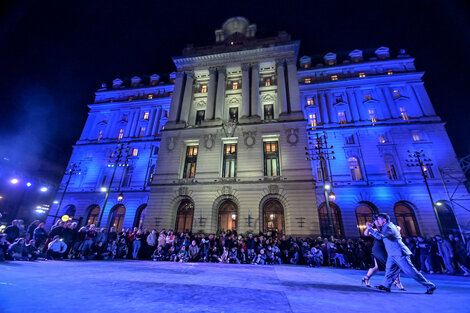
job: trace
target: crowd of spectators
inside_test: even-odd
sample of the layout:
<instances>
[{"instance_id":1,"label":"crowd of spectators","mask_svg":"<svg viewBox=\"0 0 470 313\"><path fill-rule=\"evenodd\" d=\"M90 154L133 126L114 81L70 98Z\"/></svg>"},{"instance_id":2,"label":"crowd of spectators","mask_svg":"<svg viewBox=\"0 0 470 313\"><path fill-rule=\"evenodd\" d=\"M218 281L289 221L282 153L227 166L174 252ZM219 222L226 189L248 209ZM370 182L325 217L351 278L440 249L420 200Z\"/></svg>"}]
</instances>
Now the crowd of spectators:
<instances>
[{"instance_id":1,"label":"crowd of spectators","mask_svg":"<svg viewBox=\"0 0 470 313\"><path fill-rule=\"evenodd\" d=\"M78 228L77 223L58 221L48 233L41 221L33 221L26 230L21 220L15 220L0 235L0 260L72 259L91 260L133 259L178 262L199 262L253 264L290 264L307 265L312 267L332 266L365 270L374 265L371 253L373 241L369 238L348 239L322 238L296 238L276 235L254 234L241 235L234 232L211 234L175 233L171 230L143 230L136 228L118 231L113 228L100 228L90 225ZM449 235L447 239L437 236L427 239L419 236L415 238L407 237L405 242L413 253L413 262L422 272L456 274L461 271L468 277L470 265L470 237L464 243L459 236Z\"/></svg>"}]
</instances>

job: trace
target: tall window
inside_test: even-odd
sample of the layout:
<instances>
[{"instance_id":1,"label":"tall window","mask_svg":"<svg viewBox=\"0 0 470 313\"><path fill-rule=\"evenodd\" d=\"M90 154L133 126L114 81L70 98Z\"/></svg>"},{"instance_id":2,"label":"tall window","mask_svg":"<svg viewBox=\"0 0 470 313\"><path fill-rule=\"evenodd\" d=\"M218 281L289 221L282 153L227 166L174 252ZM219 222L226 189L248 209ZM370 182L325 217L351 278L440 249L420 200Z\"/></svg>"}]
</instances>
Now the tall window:
<instances>
[{"instance_id":1,"label":"tall window","mask_svg":"<svg viewBox=\"0 0 470 313\"><path fill-rule=\"evenodd\" d=\"M338 80L338 76L336 75L332 75L331 78L331 80L335 81Z\"/></svg>"},{"instance_id":2,"label":"tall window","mask_svg":"<svg viewBox=\"0 0 470 313\"><path fill-rule=\"evenodd\" d=\"M394 90L393 92L395 97L398 98L402 97L401 96L401 95L399 90Z\"/></svg>"},{"instance_id":3,"label":"tall window","mask_svg":"<svg viewBox=\"0 0 470 313\"><path fill-rule=\"evenodd\" d=\"M271 104L268 104L264 105L264 120L272 120L274 118L273 113L273 105Z\"/></svg>"},{"instance_id":4,"label":"tall window","mask_svg":"<svg viewBox=\"0 0 470 313\"><path fill-rule=\"evenodd\" d=\"M192 203L188 200L182 200L177 210L177 212L175 230L177 233L182 232L190 232L192 229L193 218L194 212L194 207Z\"/></svg>"},{"instance_id":5,"label":"tall window","mask_svg":"<svg viewBox=\"0 0 470 313\"><path fill-rule=\"evenodd\" d=\"M120 231L122 228L125 216L126 210L124 206L120 205L119 207L113 209L109 225L110 227L114 227L117 231Z\"/></svg>"},{"instance_id":6,"label":"tall window","mask_svg":"<svg viewBox=\"0 0 470 313\"><path fill-rule=\"evenodd\" d=\"M310 84L311 82L311 78L305 78L304 82L306 83L304 84Z\"/></svg>"},{"instance_id":7,"label":"tall window","mask_svg":"<svg viewBox=\"0 0 470 313\"><path fill-rule=\"evenodd\" d=\"M138 154L138 149L137 148L133 148L132 151L131 155L133 156L137 156Z\"/></svg>"},{"instance_id":8,"label":"tall window","mask_svg":"<svg viewBox=\"0 0 470 313\"><path fill-rule=\"evenodd\" d=\"M264 175L267 176L279 176L279 157L278 142L276 141L271 141L269 142L264 142L264 159L265 163L264 168Z\"/></svg>"},{"instance_id":9,"label":"tall window","mask_svg":"<svg viewBox=\"0 0 470 313\"><path fill-rule=\"evenodd\" d=\"M196 120L195 124L197 125L201 125L203 120L204 120L205 114L205 110L198 110L196 113Z\"/></svg>"},{"instance_id":10,"label":"tall window","mask_svg":"<svg viewBox=\"0 0 470 313\"><path fill-rule=\"evenodd\" d=\"M362 73L359 73L359 77L361 78L366 77L366 74L364 72L360 72Z\"/></svg>"},{"instance_id":11,"label":"tall window","mask_svg":"<svg viewBox=\"0 0 470 313\"><path fill-rule=\"evenodd\" d=\"M327 165L325 160L322 160L318 162L317 167L317 180L320 181L327 181L329 180L328 175L328 170Z\"/></svg>"},{"instance_id":12,"label":"tall window","mask_svg":"<svg viewBox=\"0 0 470 313\"><path fill-rule=\"evenodd\" d=\"M355 143L355 139L354 135L349 135L351 136L346 136L345 139L347 145L354 145Z\"/></svg>"},{"instance_id":13,"label":"tall window","mask_svg":"<svg viewBox=\"0 0 470 313\"><path fill-rule=\"evenodd\" d=\"M365 94L364 97L366 101L371 100L372 100L372 98L370 94Z\"/></svg>"},{"instance_id":14,"label":"tall window","mask_svg":"<svg viewBox=\"0 0 470 313\"><path fill-rule=\"evenodd\" d=\"M309 114L309 123L311 127L316 127L318 124L317 120L317 116L316 113L312 113L314 114Z\"/></svg>"},{"instance_id":15,"label":"tall window","mask_svg":"<svg viewBox=\"0 0 470 313\"><path fill-rule=\"evenodd\" d=\"M388 141L386 135L384 134L380 134L379 137L379 143L386 143Z\"/></svg>"},{"instance_id":16,"label":"tall window","mask_svg":"<svg viewBox=\"0 0 470 313\"><path fill-rule=\"evenodd\" d=\"M309 106L314 105L314 100L311 96L310 98L307 98L307 105Z\"/></svg>"},{"instance_id":17,"label":"tall window","mask_svg":"<svg viewBox=\"0 0 470 313\"><path fill-rule=\"evenodd\" d=\"M418 225L414 211L412 207L408 203L404 202L397 202L394 207L394 211L397 223L400 227L402 236L407 237L411 236L412 237L418 236L420 233Z\"/></svg>"},{"instance_id":18,"label":"tall window","mask_svg":"<svg viewBox=\"0 0 470 313\"><path fill-rule=\"evenodd\" d=\"M345 124L347 123L346 116L345 112L344 111L340 111L336 114L338 114L338 120L340 124Z\"/></svg>"},{"instance_id":19,"label":"tall window","mask_svg":"<svg viewBox=\"0 0 470 313\"><path fill-rule=\"evenodd\" d=\"M333 226L333 234L331 234L331 231L329 226L328 211L326 203L322 203L318 208L320 228L322 236L327 237L331 235L334 235L335 238L339 238L343 237L344 231L341 214L340 209L335 203L329 201L329 203Z\"/></svg>"},{"instance_id":20,"label":"tall window","mask_svg":"<svg viewBox=\"0 0 470 313\"><path fill-rule=\"evenodd\" d=\"M420 136L418 132L413 132L412 135L414 141L419 141L421 140Z\"/></svg>"},{"instance_id":21,"label":"tall window","mask_svg":"<svg viewBox=\"0 0 470 313\"><path fill-rule=\"evenodd\" d=\"M229 120L230 122L234 122L234 123L238 122L238 108L234 107L236 108L229 108Z\"/></svg>"},{"instance_id":22,"label":"tall window","mask_svg":"<svg viewBox=\"0 0 470 313\"><path fill-rule=\"evenodd\" d=\"M196 166L197 160L198 146L187 146L186 153L185 163L184 167L183 178L194 178L195 176Z\"/></svg>"},{"instance_id":23,"label":"tall window","mask_svg":"<svg viewBox=\"0 0 470 313\"><path fill-rule=\"evenodd\" d=\"M201 93L207 93L207 85L202 85L201 88Z\"/></svg>"},{"instance_id":24,"label":"tall window","mask_svg":"<svg viewBox=\"0 0 470 313\"><path fill-rule=\"evenodd\" d=\"M125 174L123 179L122 182L122 187L129 187L131 182L132 176L133 175L134 167L132 166L128 166L125 170Z\"/></svg>"},{"instance_id":25,"label":"tall window","mask_svg":"<svg viewBox=\"0 0 470 313\"><path fill-rule=\"evenodd\" d=\"M424 174L426 177L426 178L430 179L431 177L431 179L435 178L433 171L431 166L429 166L423 165L422 167Z\"/></svg>"},{"instance_id":26,"label":"tall window","mask_svg":"<svg viewBox=\"0 0 470 313\"><path fill-rule=\"evenodd\" d=\"M236 169L237 153L236 155L237 144L226 144L224 145L223 166L222 177L235 177L236 175Z\"/></svg>"},{"instance_id":27,"label":"tall window","mask_svg":"<svg viewBox=\"0 0 470 313\"><path fill-rule=\"evenodd\" d=\"M139 132L139 137L144 137L146 128L144 127L140 127Z\"/></svg>"},{"instance_id":28,"label":"tall window","mask_svg":"<svg viewBox=\"0 0 470 313\"><path fill-rule=\"evenodd\" d=\"M118 136L118 140L121 140L123 137L124 133L124 129L120 129L119 132Z\"/></svg>"},{"instance_id":29,"label":"tall window","mask_svg":"<svg viewBox=\"0 0 470 313\"><path fill-rule=\"evenodd\" d=\"M98 136L97 141L100 141L103 137L103 130L100 130Z\"/></svg>"},{"instance_id":30,"label":"tall window","mask_svg":"<svg viewBox=\"0 0 470 313\"><path fill-rule=\"evenodd\" d=\"M377 122L377 118L375 109L370 109L368 110L371 122L373 123Z\"/></svg>"},{"instance_id":31,"label":"tall window","mask_svg":"<svg viewBox=\"0 0 470 313\"><path fill-rule=\"evenodd\" d=\"M99 206L96 206L89 208L89 213L87 219L87 224L85 225L89 225L96 224L99 216L100 211L100 207Z\"/></svg>"},{"instance_id":32,"label":"tall window","mask_svg":"<svg viewBox=\"0 0 470 313\"><path fill-rule=\"evenodd\" d=\"M358 226L359 232L361 237L364 237L364 231L366 228L366 223L368 222L372 222L373 214L377 213L377 209L371 205L365 202L360 202L356 210L357 228Z\"/></svg>"},{"instance_id":33,"label":"tall window","mask_svg":"<svg viewBox=\"0 0 470 313\"><path fill-rule=\"evenodd\" d=\"M395 167L395 163L393 157L389 155L386 155L384 159L385 165L387 172L387 174L390 180L397 180L398 178L397 172Z\"/></svg>"},{"instance_id":34,"label":"tall window","mask_svg":"<svg viewBox=\"0 0 470 313\"><path fill-rule=\"evenodd\" d=\"M237 90L238 88L238 82L233 82L232 84L232 88L233 90Z\"/></svg>"},{"instance_id":35,"label":"tall window","mask_svg":"<svg viewBox=\"0 0 470 313\"><path fill-rule=\"evenodd\" d=\"M265 86L271 86L271 78L266 78L265 81Z\"/></svg>"},{"instance_id":36,"label":"tall window","mask_svg":"<svg viewBox=\"0 0 470 313\"><path fill-rule=\"evenodd\" d=\"M144 120L149 120L149 112L144 112L143 117Z\"/></svg>"},{"instance_id":37,"label":"tall window","mask_svg":"<svg viewBox=\"0 0 470 313\"><path fill-rule=\"evenodd\" d=\"M402 107L400 107L400 113L403 120L409 120L408 114L407 113L406 108Z\"/></svg>"},{"instance_id":38,"label":"tall window","mask_svg":"<svg viewBox=\"0 0 470 313\"><path fill-rule=\"evenodd\" d=\"M362 181L363 179L363 177L360 165L358 159L355 157L350 157L348 160L351 176L353 181Z\"/></svg>"}]
</instances>

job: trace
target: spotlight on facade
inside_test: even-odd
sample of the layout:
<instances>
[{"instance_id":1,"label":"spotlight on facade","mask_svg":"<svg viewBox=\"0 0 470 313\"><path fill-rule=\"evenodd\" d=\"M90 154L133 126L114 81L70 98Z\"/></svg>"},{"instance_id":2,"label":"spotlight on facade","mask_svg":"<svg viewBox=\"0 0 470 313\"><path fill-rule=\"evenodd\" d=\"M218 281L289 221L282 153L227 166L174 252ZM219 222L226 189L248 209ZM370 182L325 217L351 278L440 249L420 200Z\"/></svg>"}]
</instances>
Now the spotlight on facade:
<instances>
[{"instance_id":1,"label":"spotlight on facade","mask_svg":"<svg viewBox=\"0 0 470 313\"><path fill-rule=\"evenodd\" d=\"M44 209L40 208L39 208L35 210L36 212L42 214L46 213L46 211Z\"/></svg>"},{"instance_id":2,"label":"spotlight on facade","mask_svg":"<svg viewBox=\"0 0 470 313\"><path fill-rule=\"evenodd\" d=\"M335 193L331 190L328 195L328 199L331 201L335 201L336 197Z\"/></svg>"},{"instance_id":3,"label":"spotlight on facade","mask_svg":"<svg viewBox=\"0 0 470 313\"><path fill-rule=\"evenodd\" d=\"M441 202L436 202L435 205L438 206L440 206L444 204Z\"/></svg>"},{"instance_id":4,"label":"spotlight on facade","mask_svg":"<svg viewBox=\"0 0 470 313\"><path fill-rule=\"evenodd\" d=\"M232 214L232 220L235 220L236 218L236 214Z\"/></svg>"},{"instance_id":5,"label":"spotlight on facade","mask_svg":"<svg viewBox=\"0 0 470 313\"><path fill-rule=\"evenodd\" d=\"M19 180L16 178L14 178L10 180L10 183L13 184L18 184Z\"/></svg>"},{"instance_id":6,"label":"spotlight on facade","mask_svg":"<svg viewBox=\"0 0 470 313\"><path fill-rule=\"evenodd\" d=\"M3 199L3 196L0 195L0 199Z\"/></svg>"},{"instance_id":7,"label":"spotlight on facade","mask_svg":"<svg viewBox=\"0 0 470 313\"><path fill-rule=\"evenodd\" d=\"M54 203L52 204L58 204L60 202L56 200L52 202Z\"/></svg>"},{"instance_id":8,"label":"spotlight on facade","mask_svg":"<svg viewBox=\"0 0 470 313\"><path fill-rule=\"evenodd\" d=\"M40 190L42 192L47 192L48 190L48 188L46 187L41 187Z\"/></svg>"},{"instance_id":9,"label":"spotlight on facade","mask_svg":"<svg viewBox=\"0 0 470 313\"><path fill-rule=\"evenodd\" d=\"M118 195L117 200L119 202L121 202L123 199L123 193L122 192Z\"/></svg>"},{"instance_id":10,"label":"spotlight on facade","mask_svg":"<svg viewBox=\"0 0 470 313\"><path fill-rule=\"evenodd\" d=\"M330 184L325 184L324 187L326 190L330 190L331 186Z\"/></svg>"},{"instance_id":11,"label":"spotlight on facade","mask_svg":"<svg viewBox=\"0 0 470 313\"><path fill-rule=\"evenodd\" d=\"M103 192L107 192L107 188L105 187L101 187L100 191Z\"/></svg>"},{"instance_id":12,"label":"spotlight on facade","mask_svg":"<svg viewBox=\"0 0 470 313\"><path fill-rule=\"evenodd\" d=\"M26 185L27 187L31 187L32 185L32 183L31 182L27 182Z\"/></svg>"}]
</instances>

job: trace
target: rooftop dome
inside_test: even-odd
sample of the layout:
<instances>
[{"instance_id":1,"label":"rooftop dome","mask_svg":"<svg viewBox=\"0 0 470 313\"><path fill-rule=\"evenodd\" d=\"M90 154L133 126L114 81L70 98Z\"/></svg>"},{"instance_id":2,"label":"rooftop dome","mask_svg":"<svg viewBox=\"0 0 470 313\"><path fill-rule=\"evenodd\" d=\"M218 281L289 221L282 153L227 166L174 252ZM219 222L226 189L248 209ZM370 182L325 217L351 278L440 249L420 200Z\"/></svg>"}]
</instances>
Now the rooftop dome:
<instances>
[{"instance_id":1,"label":"rooftop dome","mask_svg":"<svg viewBox=\"0 0 470 313\"><path fill-rule=\"evenodd\" d=\"M247 29L249 25L249 21L246 18L238 16L237 17L233 17L226 20L222 26L222 28L224 32L227 37L233 34L238 33L245 34Z\"/></svg>"}]
</instances>

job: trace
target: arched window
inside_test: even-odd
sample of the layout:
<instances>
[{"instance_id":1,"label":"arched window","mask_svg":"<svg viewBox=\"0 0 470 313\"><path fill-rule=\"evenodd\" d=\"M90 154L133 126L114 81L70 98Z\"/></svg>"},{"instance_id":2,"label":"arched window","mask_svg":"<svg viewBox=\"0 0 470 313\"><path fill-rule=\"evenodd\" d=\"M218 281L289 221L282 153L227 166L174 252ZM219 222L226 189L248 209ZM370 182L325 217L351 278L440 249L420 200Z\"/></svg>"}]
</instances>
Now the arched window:
<instances>
[{"instance_id":1,"label":"arched window","mask_svg":"<svg viewBox=\"0 0 470 313\"><path fill-rule=\"evenodd\" d=\"M414 211L410 203L404 202L397 202L394 207L394 211L398 226L401 228L401 233L403 237L410 237L408 236L414 237L419 235L420 233L418 225Z\"/></svg>"},{"instance_id":2,"label":"arched window","mask_svg":"<svg viewBox=\"0 0 470 313\"><path fill-rule=\"evenodd\" d=\"M134 227L136 227L140 229L144 226L143 225L145 219L147 208L147 204L143 204L139 206L136 212L136 214L134 222Z\"/></svg>"},{"instance_id":3,"label":"arched window","mask_svg":"<svg viewBox=\"0 0 470 313\"><path fill-rule=\"evenodd\" d=\"M339 207L333 202L329 202L331 212L332 222L334 230L333 234L336 238L340 238L344 236L344 231L341 214ZM327 237L332 235L330 229L328 215L328 209L325 202L320 205L318 209L320 228L322 236Z\"/></svg>"},{"instance_id":4,"label":"arched window","mask_svg":"<svg viewBox=\"0 0 470 313\"><path fill-rule=\"evenodd\" d=\"M218 229L220 231L235 231L237 230L237 226L238 210L236 205L233 201L227 200L221 204L219 208Z\"/></svg>"},{"instance_id":5,"label":"arched window","mask_svg":"<svg viewBox=\"0 0 470 313\"><path fill-rule=\"evenodd\" d=\"M353 181L362 181L363 179L363 177L360 165L358 159L355 157L351 157L348 159L349 167L351 175Z\"/></svg>"},{"instance_id":6,"label":"arched window","mask_svg":"<svg viewBox=\"0 0 470 313\"><path fill-rule=\"evenodd\" d=\"M91 205L88 209L88 213L86 225L92 225L92 224L96 225L97 222L99 217L100 211L100 207L97 205Z\"/></svg>"},{"instance_id":7,"label":"arched window","mask_svg":"<svg viewBox=\"0 0 470 313\"><path fill-rule=\"evenodd\" d=\"M192 231L192 227L194 211L194 206L190 200L182 200L178 208L177 212L175 230L176 233L183 232L188 232Z\"/></svg>"},{"instance_id":8,"label":"arched window","mask_svg":"<svg viewBox=\"0 0 470 313\"><path fill-rule=\"evenodd\" d=\"M360 202L356 209L355 214L356 212L357 226L361 237L365 236L364 235L364 231L366 227L366 222L372 222L373 215L377 213L378 213L378 211L376 207L372 204L367 202Z\"/></svg>"},{"instance_id":9,"label":"arched window","mask_svg":"<svg viewBox=\"0 0 470 313\"><path fill-rule=\"evenodd\" d=\"M126 210L124 206L119 204L112 208L111 212L111 216L110 220L109 227L114 227L119 232L122 228L125 216Z\"/></svg>"},{"instance_id":10,"label":"arched window","mask_svg":"<svg viewBox=\"0 0 470 313\"><path fill-rule=\"evenodd\" d=\"M70 216L68 217L73 218L75 216L76 212L76 207L73 205L70 204L65 207L65 215Z\"/></svg>"},{"instance_id":11,"label":"arched window","mask_svg":"<svg viewBox=\"0 0 470 313\"><path fill-rule=\"evenodd\" d=\"M275 231L279 234L285 234L284 225L284 209L282 205L278 200L273 199L266 202L263 207L263 225L262 232L267 233Z\"/></svg>"},{"instance_id":12,"label":"arched window","mask_svg":"<svg viewBox=\"0 0 470 313\"><path fill-rule=\"evenodd\" d=\"M397 180L398 178L397 170L396 167L394 159L391 155L387 155L384 157L384 161L388 177L391 180Z\"/></svg>"},{"instance_id":13,"label":"arched window","mask_svg":"<svg viewBox=\"0 0 470 313\"><path fill-rule=\"evenodd\" d=\"M437 202L436 208L441 226L442 227L443 235L447 237L449 234L458 235L460 231L459 232L459 227L452 209L451 208L447 203L441 200Z\"/></svg>"}]
</instances>

